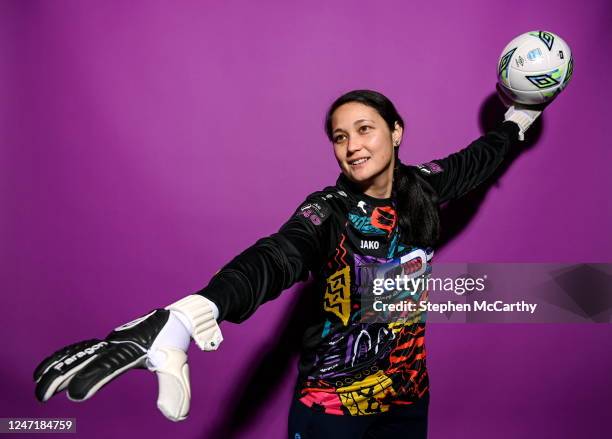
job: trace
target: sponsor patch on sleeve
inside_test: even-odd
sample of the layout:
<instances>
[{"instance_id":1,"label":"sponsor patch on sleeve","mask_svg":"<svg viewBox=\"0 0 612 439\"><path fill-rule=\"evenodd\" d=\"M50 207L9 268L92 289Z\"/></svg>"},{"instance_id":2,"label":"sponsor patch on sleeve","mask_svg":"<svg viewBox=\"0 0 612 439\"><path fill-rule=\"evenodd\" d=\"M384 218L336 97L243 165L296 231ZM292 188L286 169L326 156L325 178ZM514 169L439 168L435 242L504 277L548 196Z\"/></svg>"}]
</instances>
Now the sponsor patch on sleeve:
<instances>
[{"instance_id":1,"label":"sponsor patch on sleeve","mask_svg":"<svg viewBox=\"0 0 612 439\"><path fill-rule=\"evenodd\" d=\"M323 201L322 203L309 201L303 204L297 211L296 215L301 216L307 218L315 225L320 225L323 221L329 214L329 207Z\"/></svg>"},{"instance_id":2,"label":"sponsor patch on sleeve","mask_svg":"<svg viewBox=\"0 0 612 439\"><path fill-rule=\"evenodd\" d=\"M417 168L423 173L428 175L435 174L443 172L443 168L438 164L434 162L428 162L423 164L417 165Z\"/></svg>"}]
</instances>

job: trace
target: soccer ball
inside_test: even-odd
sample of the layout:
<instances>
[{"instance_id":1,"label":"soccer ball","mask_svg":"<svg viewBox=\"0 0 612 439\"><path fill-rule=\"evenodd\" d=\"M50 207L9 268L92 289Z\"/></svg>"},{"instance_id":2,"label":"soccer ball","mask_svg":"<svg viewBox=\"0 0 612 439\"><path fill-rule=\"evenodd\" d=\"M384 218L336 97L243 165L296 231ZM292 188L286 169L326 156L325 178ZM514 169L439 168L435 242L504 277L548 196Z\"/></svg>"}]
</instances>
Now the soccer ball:
<instances>
[{"instance_id":1,"label":"soccer ball","mask_svg":"<svg viewBox=\"0 0 612 439\"><path fill-rule=\"evenodd\" d=\"M544 31L535 31L522 34L512 40L503 50L498 63L497 78L503 92L512 100L518 103L532 105L541 104L551 100L565 88L572 76L574 63L570 48L563 39L553 33Z\"/></svg>"}]
</instances>

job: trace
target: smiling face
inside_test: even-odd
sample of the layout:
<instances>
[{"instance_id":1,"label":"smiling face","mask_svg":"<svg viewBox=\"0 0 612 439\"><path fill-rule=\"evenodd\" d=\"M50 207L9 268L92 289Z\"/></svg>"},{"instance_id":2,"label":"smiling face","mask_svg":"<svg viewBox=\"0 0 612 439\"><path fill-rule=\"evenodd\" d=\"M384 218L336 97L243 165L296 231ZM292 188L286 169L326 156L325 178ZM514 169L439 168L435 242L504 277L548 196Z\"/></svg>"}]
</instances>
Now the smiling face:
<instances>
[{"instance_id":1,"label":"smiling face","mask_svg":"<svg viewBox=\"0 0 612 439\"><path fill-rule=\"evenodd\" d=\"M331 116L332 136L335 156L342 171L348 179L355 183L368 195L378 198L388 198L391 194L394 161L394 144L399 144L403 129L396 123L395 128L392 132L385 121L375 109L371 107L358 102L349 102L338 107Z\"/></svg>"}]
</instances>

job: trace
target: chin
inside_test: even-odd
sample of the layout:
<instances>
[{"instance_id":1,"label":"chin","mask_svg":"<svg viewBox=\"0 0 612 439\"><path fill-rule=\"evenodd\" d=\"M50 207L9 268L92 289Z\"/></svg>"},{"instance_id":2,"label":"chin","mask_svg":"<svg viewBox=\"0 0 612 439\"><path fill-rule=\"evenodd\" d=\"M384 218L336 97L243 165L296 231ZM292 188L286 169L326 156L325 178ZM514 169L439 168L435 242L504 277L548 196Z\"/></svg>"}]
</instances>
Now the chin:
<instances>
[{"instance_id":1,"label":"chin","mask_svg":"<svg viewBox=\"0 0 612 439\"><path fill-rule=\"evenodd\" d=\"M357 184L362 185L369 183L372 180L373 176L371 173L365 174L357 174L359 175L352 174L348 174L344 173L349 179L350 180Z\"/></svg>"},{"instance_id":2,"label":"chin","mask_svg":"<svg viewBox=\"0 0 612 439\"><path fill-rule=\"evenodd\" d=\"M362 182L370 180L380 173L381 172L375 172L377 171L372 169L368 169L366 170L357 171L351 170L349 172L350 178L351 178L356 181L360 181Z\"/></svg>"}]
</instances>

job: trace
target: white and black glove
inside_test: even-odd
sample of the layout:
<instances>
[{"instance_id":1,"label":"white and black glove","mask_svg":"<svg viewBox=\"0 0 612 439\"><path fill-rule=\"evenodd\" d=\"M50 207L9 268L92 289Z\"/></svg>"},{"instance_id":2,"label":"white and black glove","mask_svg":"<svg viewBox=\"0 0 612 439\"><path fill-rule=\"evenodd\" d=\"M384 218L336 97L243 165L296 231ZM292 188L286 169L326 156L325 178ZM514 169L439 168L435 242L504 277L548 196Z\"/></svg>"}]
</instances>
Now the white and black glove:
<instances>
[{"instance_id":1,"label":"white and black glove","mask_svg":"<svg viewBox=\"0 0 612 439\"><path fill-rule=\"evenodd\" d=\"M519 126L519 132L518 137L520 141L524 141L524 135L527 130L535 121L540 115L543 112L539 110L530 109L515 103L515 104L509 106L504 116L504 121L511 121L515 123Z\"/></svg>"},{"instance_id":2,"label":"white and black glove","mask_svg":"<svg viewBox=\"0 0 612 439\"><path fill-rule=\"evenodd\" d=\"M201 350L216 350L223 339L216 321L218 311L214 303L199 295L191 295L163 309L157 309L112 331L105 339L90 339L64 347L41 362L34 372L37 399L44 402L66 388L68 398L74 401L83 401L94 395L100 388L128 370L135 368L145 368L156 373L159 387L157 406L166 417L174 421L180 421L187 417L190 404L190 392L189 373L186 354L192 337Z\"/></svg>"},{"instance_id":3,"label":"white and black glove","mask_svg":"<svg viewBox=\"0 0 612 439\"><path fill-rule=\"evenodd\" d=\"M504 116L504 121L511 121L515 123L519 126L519 140L524 142L524 135L527 130L541 114L543 109L547 104L535 106L529 106L514 102L497 83L497 89L498 95L501 101L507 109Z\"/></svg>"}]
</instances>

